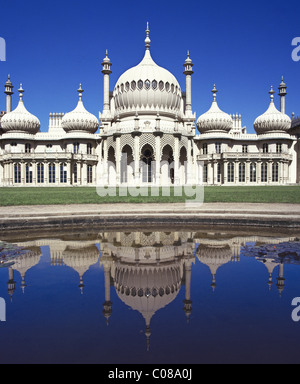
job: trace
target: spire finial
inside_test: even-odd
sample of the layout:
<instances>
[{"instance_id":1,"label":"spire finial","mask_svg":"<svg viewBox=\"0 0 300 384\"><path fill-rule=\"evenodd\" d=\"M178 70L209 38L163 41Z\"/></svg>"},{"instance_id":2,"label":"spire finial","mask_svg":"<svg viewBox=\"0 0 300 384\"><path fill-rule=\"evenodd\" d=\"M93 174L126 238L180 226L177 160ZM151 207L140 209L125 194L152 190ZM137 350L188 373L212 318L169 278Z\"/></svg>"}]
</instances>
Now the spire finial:
<instances>
[{"instance_id":1,"label":"spire finial","mask_svg":"<svg viewBox=\"0 0 300 384\"><path fill-rule=\"evenodd\" d=\"M79 94L79 100L81 100L82 96L82 94L84 91L82 88L81 82L77 91Z\"/></svg>"},{"instance_id":2,"label":"spire finial","mask_svg":"<svg viewBox=\"0 0 300 384\"><path fill-rule=\"evenodd\" d=\"M216 93L218 92L215 86L215 85L214 83L214 87L212 91L211 91L213 94L213 101L216 101Z\"/></svg>"},{"instance_id":3,"label":"spire finial","mask_svg":"<svg viewBox=\"0 0 300 384\"><path fill-rule=\"evenodd\" d=\"M18 90L20 99L21 101L23 97L24 89L22 87L22 82L20 85L20 88Z\"/></svg>"},{"instance_id":4,"label":"spire finial","mask_svg":"<svg viewBox=\"0 0 300 384\"><path fill-rule=\"evenodd\" d=\"M151 40L150 40L149 36L150 32L149 27L149 22L147 22L146 34L145 45L146 49L149 49L150 47Z\"/></svg>"},{"instance_id":5,"label":"spire finial","mask_svg":"<svg viewBox=\"0 0 300 384\"><path fill-rule=\"evenodd\" d=\"M271 101L271 103L273 103L274 95L275 91L273 90L273 86L271 86L271 88L269 92Z\"/></svg>"}]
</instances>

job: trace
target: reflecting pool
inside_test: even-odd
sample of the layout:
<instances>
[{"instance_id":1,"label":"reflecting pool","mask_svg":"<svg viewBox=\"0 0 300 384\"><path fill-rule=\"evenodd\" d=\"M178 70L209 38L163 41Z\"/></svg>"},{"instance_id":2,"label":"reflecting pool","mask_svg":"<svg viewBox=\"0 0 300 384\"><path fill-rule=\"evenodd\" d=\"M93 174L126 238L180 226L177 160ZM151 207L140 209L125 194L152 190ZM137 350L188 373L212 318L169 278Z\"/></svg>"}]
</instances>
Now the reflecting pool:
<instances>
[{"instance_id":1,"label":"reflecting pool","mask_svg":"<svg viewBox=\"0 0 300 384\"><path fill-rule=\"evenodd\" d=\"M1 363L97 363L101 364L178 363L299 363L300 327L300 309L292 305L293 298L300 297L300 233L269 232L261 229L255 231L220 230L215 228L139 230L127 230L82 230L74 232L1 234L2 254L5 250L3 243L12 247L0 266L0 297L5 300L5 320L0 322Z\"/></svg>"}]
</instances>

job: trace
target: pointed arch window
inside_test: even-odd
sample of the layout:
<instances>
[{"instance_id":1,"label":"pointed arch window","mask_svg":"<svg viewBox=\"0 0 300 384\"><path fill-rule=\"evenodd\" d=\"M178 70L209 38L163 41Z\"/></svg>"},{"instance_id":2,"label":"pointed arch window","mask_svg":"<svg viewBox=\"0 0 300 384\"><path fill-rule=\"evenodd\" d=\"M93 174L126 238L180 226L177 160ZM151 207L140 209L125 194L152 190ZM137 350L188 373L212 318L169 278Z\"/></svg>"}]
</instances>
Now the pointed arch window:
<instances>
[{"instance_id":1,"label":"pointed arch window","mask_svg":"<svg viewBox=\"0 0 300 384\"><path fill-rule=\"evenodd\" d=\"M267 182L268 180L268 164L264 162L264 163L261 164L261 182Z\"/></svg>"},{"instance_id":2,"label":"pointed arch window","mask_svg":"<svg viewBox=\"0 0 300 384\"><path fill-rule=\"evenodd\" d=\"M234 164L233 162L229 162L228 165L228 173L227 178L228 176L228 182L234 182Z\"/></svg>"},{"instance_id":3,"label":"pointed arch window","mask_svg":"<svg viewBox=\"0 0 300 384\"><path fill-rule=\"evenodd\" d=\"M60 183L67 183L67 164L65 163L61 163L60 166Z\"/></svg>"},{"instance_id":4,"label":"pointed arch window","mask_svg":"<svg viewBox=\"0 0 300 384\"><path fill-rule=\"evenodd\" d=\"M274 163L272 165L272 182L278 182L278 162Z\"/></svg>"},{"instance_id":5,"label":"pointed arch window","mask_svg":"<svg viewBox=\"0 0 300 384\"><path fill-rule=\"evenodd\" d=\"M44 164L42 163L38 163L37 166L37 183L44 183Z\"/></svg>"},{"instance_id":6,"label":"pointed arch window","mask_svg":"<svg viewBox=\"0 0 300 384\"><path fill-rule=\"evenodd\" d=\"M245 163L239 163L239 182L245 182Z\"/></svg>"},{"instance_id":7,"label":"pointed arch window","mask_svg":"<svg viewBox=\"0 0 300 384\"><path fill-rule=\"evenodd\" d=\"M50 163L48 167L49 175L49 183L55 183L55 165L54 163Z\"/></svg>"},{"instance_id":8,"label":"pointed arch window","mask_svg":"<svg viewBox=\"0 0 300 384\"><path fill-rule=\"evenodd\" d=\"M25 167L26 171L26 183L27 183L31 184L33 181L33 168L31 163L27 163Z\"/></svg>"},{"instance_id":9,"label":"pointed arch window","mask_svg":"<svg viewBox=\"0 0 300 384\"><path fill-rule=\"evenodd\" d=\"M254 163L250 163L250 182L256 182L256 164Z\"/></svg>"},{"instance_id":10,"label":"pointed arch window","mask_svg":"<svg viewBox=\"0 0 300 384\"><path fill-rule=\"evenodd\" d=\"M16 184L21 183L21 165L22 164L18 163L14 165L14 181Z\"/></svg>"}]
</instances>

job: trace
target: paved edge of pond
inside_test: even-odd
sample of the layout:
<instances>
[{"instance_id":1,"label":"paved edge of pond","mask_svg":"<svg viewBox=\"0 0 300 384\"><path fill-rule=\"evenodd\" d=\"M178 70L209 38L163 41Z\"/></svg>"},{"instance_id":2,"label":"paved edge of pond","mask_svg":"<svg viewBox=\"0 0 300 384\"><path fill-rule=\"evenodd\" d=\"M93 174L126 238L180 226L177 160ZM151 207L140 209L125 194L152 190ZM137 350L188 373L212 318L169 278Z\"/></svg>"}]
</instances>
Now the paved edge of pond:
<instances>
[{"instance_id":1,"label":"paved edge of pond","mask_svg":"<svg viewBox=\"0 0 300 384\"><path fill-rule=\"evenodd\" d=\"M118 226L123 227L153 226L160 227L174 225L244 226L269 227L300 228L300 204L230 203L206 203L201 205L189 203L161 204L93 204L18 206L0 207L0 227L2 231L24 229L79 227L96 226Z\"/></svg>"}]
</instances>

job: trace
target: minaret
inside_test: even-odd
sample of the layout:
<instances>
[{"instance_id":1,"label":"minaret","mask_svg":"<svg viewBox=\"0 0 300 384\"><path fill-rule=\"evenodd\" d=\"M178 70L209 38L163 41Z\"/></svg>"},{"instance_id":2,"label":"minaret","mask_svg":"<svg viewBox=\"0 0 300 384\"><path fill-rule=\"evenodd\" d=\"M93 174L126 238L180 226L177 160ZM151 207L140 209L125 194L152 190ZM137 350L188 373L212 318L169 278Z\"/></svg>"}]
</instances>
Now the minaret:
<instances>
[{"instance_id":1,"label":"minaret","mask_svg":"<svg viewBox=\"0 0 300 384\"><path fill-rule=\"evenodd\" d=\"M186 111L189 115L192 111L191 102L191 75L193 74L193 70L192 69L193 65L192 61L189 56L189 50L187 54L187 58L185 61L184 65L183 65L185 69L184 72L183 72L186 77Z\"/></svg>"},{"instance_id":2,"label":"minaret","mask_svg":"<svg viewBox=\"0 0 300 384\"><path fill-rule=\"evenodd\" d=\"M12 108L12 101L11 103L13 91L13 86L10 80L10 75L8 75L8 79L5 84L5 92L4 92L6 95L6 113L11 112Z\"/></svg>"},{"instance_id":3,"label":"minaret","mask_svg":"<svg viewBox=\"0 0 300 384\"><path fill-rule=\"evenodd\" d=\"M102 71L101 71L104 75L104 99L103 114L110 111L109 92L109 75L112 73L111 68L110 70L112 64L111 63L109 58L108 57L108 53L106 49L106 55L101 64L103 67Z\"/></svg>"},{"instance_id":4,"label":"minaret","mask_svg":"<svg viewBox=\"0 0 300 384\"><path fill-rule=\"evenodd\" d=\"M112 313L112 303L110 300L110 270L111 268L109 262L104 262L104 267L105 287L105 301L103 305L103 314L106 319L106 322L108 326L109 319Z\"/></svg>"},{"instance_id":5,"label":"minaret","mask_svg":"<svg viewBox=\"0 0 300 384\"><path fill-rule=\"evenodd\" d=\"M192 309L191 292L191 261L186 261L185 264L185 300L183 301L184 303L184 311L186 315L187 321L188 322L189 322L189 318L191 314Z\"/></svg>"},{"instance_id":6,"label":"minaret","mask_svg":"<svg viewBox=\"0 0 300 384\"><path fill-rule=\"evenodd\" d=\"M280 111L283 113L285 113L285 97L287 93L286 89L287 89L286 85L283 80L283 76L282 79L282 80L278 89L279 89L280 103Z\"/></svg>"},{"instance_id":7,"label":"minaret","mask_svg":"<svg viewBox=\"0 0 300 384\"><path fill-rule=\"evenodd\" d=\"M277 283L276 285L280 295L281 297L281 294L284 288L284 284L285 278L283 276L283 263L280 263L279 266L278 276L277 279Z\"/></svg>"},{"instance_id":8,"label":"minaret","mask_svg":"<svg viewBox=\"0 0 300 384\"><path fill-rule=\"evenodd\" d=\"M12 297L15 290L15 286L16 282L14 280L14 271L10 266L9 269L9 279L7 285L8 283L8 293L12 301Z\"/></svg>"}]
</instances>

